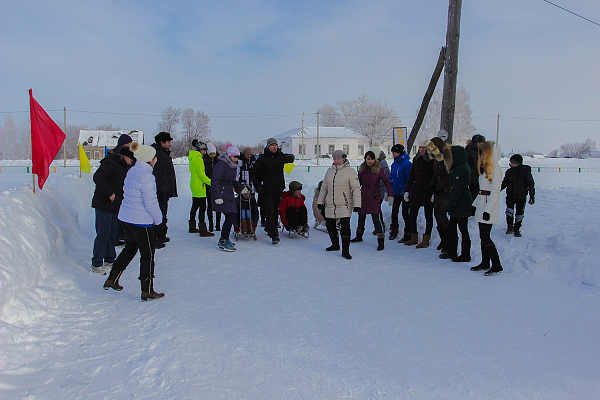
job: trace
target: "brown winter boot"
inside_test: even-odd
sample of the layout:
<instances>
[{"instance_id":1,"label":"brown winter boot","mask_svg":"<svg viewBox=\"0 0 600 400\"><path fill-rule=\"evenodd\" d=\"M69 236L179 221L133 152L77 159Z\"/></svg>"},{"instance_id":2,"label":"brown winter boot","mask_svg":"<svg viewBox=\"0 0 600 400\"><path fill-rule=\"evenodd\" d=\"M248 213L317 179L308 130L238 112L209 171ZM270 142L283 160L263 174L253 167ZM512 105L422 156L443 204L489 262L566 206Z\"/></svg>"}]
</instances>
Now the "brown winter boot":
<instances>
[{"instance_id":1,"label":"brown winter boot","mask_svg":"<svg viewBox=\"0 0 600 400\"><path fill-rule=\"evenodd\" d=\"M418 238L418 233L410 233L411 237L408 241L404 242L404 245L411 246L411 245L415 245L419 243Z\"/></svg>"},{"instance_id":2,"label":"brown winter boot","mask_svg":"<svg viewBox=\"0 0 600 400\"><path fill-rule=\"evenodd\" d=\"M242 233L246 234L250 232L251 230L251 225L250 221L246 220L241 220L240 226L241 230Z\"/></svg>"},{"instance_id":3,"label":"brown winter boot","mask_svg":"<svg viewBox=\"0 0 600 400\"><path fill-rule=\"evenodd\" d=\"M196 221L194 220L189 220L189 233L196 233L200 232L196 227Z\"/></svg>"},{"instance_id":4,"label":"brown winter boot","mask_svg":"<svg viewBox=\"0 0 600 400\"><path fill-rule=\"evenodd\" d=\"M206 225L206 223L200 223L198 224L199 228L199 230L198 230L200 238L201 237L210 237L215 236L215 234L208 231Z\"/></svg>"},{"instance_id":5,"label":"brown winter boot","mask_svg":"<svg viewBox=\"0 0 600 400\"><path fill-rule=\"evenodd\" d=\"M153 279L149 278L141 282L141 300L144 301L159 299L165 296L165 294L163 293L158 293L154 291L153 283Z\"/></svg>"},{"instance_id":6,"label":"brown winter boot","mask_svg":"<svg viewBox=\"0 0 600 400\"><path fill-rule=\"evenodd\" d=\"M428 247L430 243L430 239L431 235L427 235L425 233L422 238L422 241L415 247L418 248L426 248Z\"/></svg>"},{"instance_id":7,"label":"brown winter boot","mask_svg":"<svg viewBox=\"0 0 600 400\"><path fill-rule=\"evenodd\" d=\"M108 290L111 288L117 291L119 291L123 290L123 288L119 283L119 279L123 272L112 268L109 276L105 282L103 286L104 290Z\"/></svg>"}]
</instances>

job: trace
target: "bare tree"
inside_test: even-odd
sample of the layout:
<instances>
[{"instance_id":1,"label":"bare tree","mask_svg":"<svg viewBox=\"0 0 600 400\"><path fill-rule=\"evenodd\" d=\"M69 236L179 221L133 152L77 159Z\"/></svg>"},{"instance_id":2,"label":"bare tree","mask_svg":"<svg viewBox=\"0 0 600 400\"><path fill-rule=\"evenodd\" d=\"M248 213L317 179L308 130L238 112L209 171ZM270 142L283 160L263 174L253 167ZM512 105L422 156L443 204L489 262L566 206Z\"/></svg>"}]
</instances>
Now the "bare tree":
<instances>
[{"instance_id":1,"label":"bare tree","mask_svg":"<svg viewBox=\"0 0 600 400\"><path fill-rule=\"evenodd\" d=\"M162 115L161 120L157 125L158 130L159 132L164 131L173 134L176 130L176 126L180 123L181 115L181 108L176 109L170 106L168 108L162 111Z\"/></svg>"},{"instance_id":2,"label":"bare tree","mask_svg":"<svg viewBox=\"0 0 600 400\"><path fill-rule=\"evenodd\" d=\"M401 119L397 117L396 112L386 104L382 104L379 100L369 100L365 94L355 99L337 102L340 111L343 116L343 126L350 128L365 137L368 141L370 147L375 142L385 142L389 140L391 136L391 128L402 125Z\"/></svg>"},{"instance_id":3,"label":"bare tree","mask_svg":"<svg viewBox=\"0 0 600 400\"><path fill-rule=\"evenodd\" d=\"M589 156L590 152L595 150L596 146L596 141L589 138L583 143L567 143L560 146L560 150L563 157L584 158Z\"/></svg>"},{"instance_id":4,"label":"bare tree","mask_svg":"<svg viewBox=\"0 0 600 400\"><path fill-rule=\"evenodd\" d=\"M184 143L188 151L191 149L191 142L193 139L197 139L206 143L210 138L211 129L209 125L210 118L205 113L201 111L194 112L192 108L187 108L182 112L181 119L182 124L181 139Z\"/></svg>"},{"instance_id":5,"label":"bare tree","mask_svg":"<svg viewBox=\"0 0 600 400\"><path fill-rule=\"evenodd\" d=\"M553 158L558 157L558 151L559 153L558 149L556 149L554 150L549 153L549 157Z\"/></svg>"},{"instance_id":6,"label":"bare tree","mask_svg":"<svg viewBox=\"0 0 600 400\"><path fill-rule=\"evenodd\" d=\"M326 103L318 109L320 117L319 124L324 127L340 127L344 126L343 123L342 116L338 112L335 107L327 103Z\"/></svg>"},{"instance_id":7,"label":"bare tree","mask_svg":"<svg viewBox=\"0 0 600 400\"><path fill-rule=\"evenodd\" d=\"M470 95L462 85L456 93L453 135L453 143L457 144L461 143L464 144L475 134L476 129L472 124L472 110L470 106ZM442 89L436 89L428 107L424 120L417 137L417 143L437 136L440 129L441 115L441 110L443 93Z\"/></svg>"},{"instance_id":8,"label":"bare tree","mask_svg":"<svg viewBox=\"0 0 600 400\"><path fill-rule=\"evenodd\" d=\"M113 127L112 124L101 124L103 125L98 125L92 130L107 131L117 131L122 130L118 127Z\"/></svg>"}]
</instances>

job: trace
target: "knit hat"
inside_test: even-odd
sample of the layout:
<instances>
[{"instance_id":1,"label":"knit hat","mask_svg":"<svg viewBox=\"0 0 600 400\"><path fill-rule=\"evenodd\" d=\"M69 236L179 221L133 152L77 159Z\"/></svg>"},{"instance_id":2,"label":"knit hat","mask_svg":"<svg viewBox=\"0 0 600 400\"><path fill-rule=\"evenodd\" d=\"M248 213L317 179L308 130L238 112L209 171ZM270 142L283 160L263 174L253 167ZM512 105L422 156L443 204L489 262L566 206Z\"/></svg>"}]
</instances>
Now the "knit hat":
<instances>
[{"instance_id":1,"label":"knit hat","mask_svg":"<svg viewBox=\"0 0 600 400\"><path fill-rule=\"evenodd\" d=\"M250 147L245 147L242 152L243 155L252 154L252 148Z\"/></svg>"},{"instance_id":2,"label":"knit hat","mask_svg":"<svg viewBox=\"0 0 600 400\"><path fill-rule=\"evenodd\" d=\"M206 150L207 150L207 146L204 142L200 141L197 139L193 139L191 143L195 148L197 151Z\"/></svg>"},{"instance_id":3,"label":"knit hat","mask_svg":"<svg viewBox=\"0 0 600 400\"><path fill-rule=\"evenodd\" d=\"M341 150L334 150L332 154L332 157L335 158L342 158L344 159L348 156Z\"/></svg>"},{"instance_id":4,"label":"knit hat","mask_svg":"<svg viewBox=\"0 0 600 400\"><path fill-rule=\"evenodd\" d=\"M372 147L368 150L371 151L375 154L375 159L378 159L380 155L381 151L378 142L374 142Z\"/></svg>"},{"instance_id":5,"label":"knit hat","mask_svg":"<svg viewBox=\"0 0 600 400\"><path fill-rule=\"evenodd\" d=\"M122 156L126 156L131 159L135 161L136 159L135 155L134 154L129 147L128 147L125 146L120 148L119 152Z\"/></svg>"},{"instance_id":6,"label":"knit hat","mask_svg":"<svg viewBox=\"0 0 600 400\"><path fill-rule=\"evenodd\" d=\"M517 165L522 165L523 161L523 157L519 154L515 154L510 157L510 162Z\"/></svg>"},{"instance_id":7,"label":"knit hat","mask_svg":"<svg viewBox=\"0 0 600 400\"><path fill-rule=\"evenodd\" d=\"M131 146L130 145L130 150L134 153L135 157L138 161L145 162L150 162L156 155L156 151L153 146L144 145L140 145L136 142L133 142Z\"/></svg>"},{"instance_id":8,"label":"knit hat","mask_svg":"<svg viewBox=\"0 0 600 400\"><path fill-rule=\"evenodd\" d=\"M161 144L159 143L163 142L172 141L173 139L170 134L171 133L165 132L159 132L155 137L155 143Z\"/></svg>"},{"instance_id":9,"label":"knit hat","mask_svg":"<svg viewBox=\"0 0 600 400\"><path fill-rule=\"evenodd\" d=\"M292 194L297 190L302 190L302 185L300 182L296 181L292 181L289 185L289 190Z\"/></svg>"},{"instance_id":10,"label":"knit hat","mask_svg":"<svg viewBox=\"0 0 600 400\"><path fill-rule=\"evenodd\" d=\"M404 150L404 146L401 144L396 144L392 147L391 151L399 154L403 154L405 149Z\"/></svg>"},{"instance_id":11,"label":"knit hat","mask_svg":"<svg viewBox=\"0 0 600 400\"><path fill-rule=\"evenodd\" d=\"M207 154L214 153L216 153L216 148L214 144L210 143L209 143L207 147Z\"/></svg>"},{"instance_id":12,"label":"knit hat","mask_svg":"<svg viewBox=\"0 0 600 400\"><path fill-rule=\"evenodd\" d=\"M237 147L232 145L233 146L228 147L226 151L226 155L229 156L240 156L240 152L238 148Z\"/></svg>"},{"instance_id":13,"label":"knit hat","mask_svg":"<svg viewBox=\"0 0 600 400\"><path fill-rule=\"evenodd\" d=\"M131 137L127 134L121 134L118 139L117 146L120 147L133 141Z\"/></svg>"},{"instance_id":14,"label":"knit hat","mask_svg":"<svg viewBox=\"0 0 600 400\"><path fill-rule=\"evenodd\" d=\"M270 138L267 140L267 144L266 147L268 147L272 145L273 144L277 144L278 146L278 143L276 139L274 138Z\"/></svg>"},{"instance_id":15,"label":"knit hat","mask_svg":"<svg viewBox=\"0 0 600 400\"><path fill-rule=\"evenodd\" d=\"M228 148L234 146L232 144L228 142L228 144L227 142L225 148L227 151Z\"/></svg>"}]
</instances>

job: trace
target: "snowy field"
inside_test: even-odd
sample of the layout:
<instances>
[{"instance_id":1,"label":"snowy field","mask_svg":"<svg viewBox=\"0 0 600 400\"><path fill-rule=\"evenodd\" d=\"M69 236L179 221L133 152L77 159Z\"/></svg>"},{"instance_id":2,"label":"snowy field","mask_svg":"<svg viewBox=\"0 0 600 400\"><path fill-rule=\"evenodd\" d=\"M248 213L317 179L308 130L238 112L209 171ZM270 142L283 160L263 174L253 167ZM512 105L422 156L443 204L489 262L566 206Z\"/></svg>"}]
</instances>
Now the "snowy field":
<instances>
[{"instance_id":1,"label":"snowy field","mask_svg":"<svg viewBox=\"0 0 600 400\"><path fill-rule=\"evenodd\" d=\"M600 399L600 172L534 172L537 192L536 204L526 208L522 239L506 236L503 221L494 226L492 236L499 250L505 272L489 278L468 269L480 261L477 223L470 221L473 263L463 264L438 259L436 230L429 249L417 249L386 240L386 250L377 253L375 236L367 234L363 243L351 244L352 261L344 260L339 252L325 253L329 240L327 233L312 230L309 239L285 236L275 247L260 227L257 241L241 238L234 253L219 252L216 239L187 233L191 197L187 165L176 165L179 197L169 201L169 244L156 252L156 289L167 294L163 300L141 303L137 256L121 278L122 292L102 290L105 278L89 272L94 232L94 213L90 205L94 185L90 175L51 173L43 191L31 192L32 175L0 172L0 399L524 399ZM299 166L285 179L302 181L309 207L314 190L326 169ZM530 166L600 168L600 160L525 159ZM385 205L384 212L388 226L390 207ZM0 167L20 164L6 161ZM421 233L425 222L419 217Z\"/></svg>"}]
</instances>

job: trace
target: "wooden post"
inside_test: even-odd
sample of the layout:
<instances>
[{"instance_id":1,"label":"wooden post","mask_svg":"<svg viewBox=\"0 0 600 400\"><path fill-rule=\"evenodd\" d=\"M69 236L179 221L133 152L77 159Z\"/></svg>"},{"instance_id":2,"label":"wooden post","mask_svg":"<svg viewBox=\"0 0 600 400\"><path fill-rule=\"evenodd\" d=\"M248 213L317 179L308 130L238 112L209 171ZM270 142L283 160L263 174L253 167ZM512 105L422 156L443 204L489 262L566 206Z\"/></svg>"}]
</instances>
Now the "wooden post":
<instances>
[{"instance_id":1,"label":"wooden post","mask_svg":"<svg viewBox=\"0 0 600 400\"><path fill-rule=\"evenodd\" d=\"M319 165L320 159L320 152L319 133L319 111L317 111L317 165Z\"/></svg>"},{"instance_id":2,"label":"wooden post","mask_svg":"<svg viewBox=\"0 0 600 400\"><path fill-rule=\"evenodd\" d=\"M410 150L417 136L425 116L430 101L434 93L438 81L444 66L445 60L445 47L441 47L437 64L424 97L416 119L406 143L406 148L407 154L410 154Z\"/></svg>"},{"instance_id":3,"label":"wooden post","mask_svg":"<svg viewBox=\"0 0 600 400\"><path fill-rule=\"evenodd\" d=\"M448 23L446 41L445 64L444 83L441 118L440 130L445 130L448 134L447 142L452 144L455 106L456 86L458 67L458 54L459 46L460 24L462 0L449 0Z\"/></svg>"}]
</instances>

